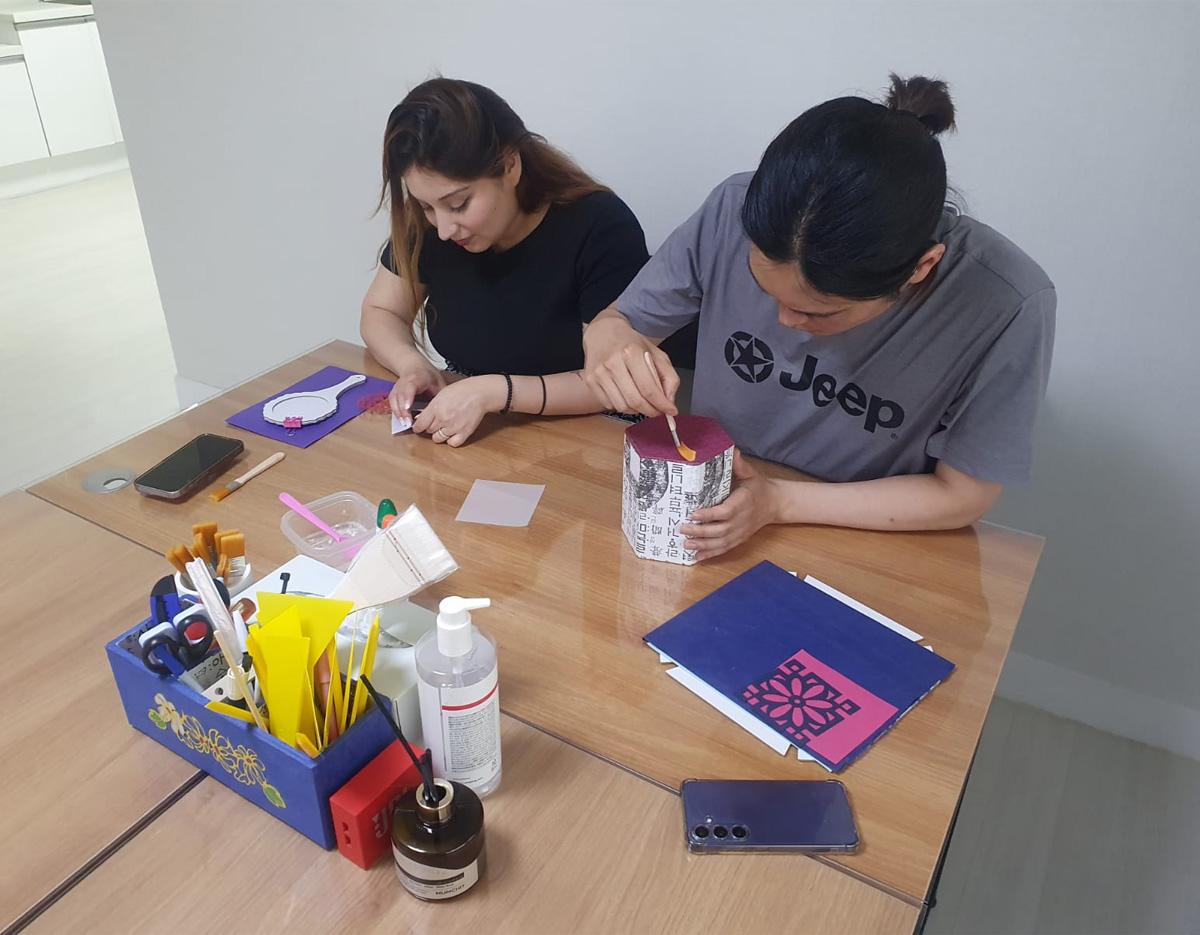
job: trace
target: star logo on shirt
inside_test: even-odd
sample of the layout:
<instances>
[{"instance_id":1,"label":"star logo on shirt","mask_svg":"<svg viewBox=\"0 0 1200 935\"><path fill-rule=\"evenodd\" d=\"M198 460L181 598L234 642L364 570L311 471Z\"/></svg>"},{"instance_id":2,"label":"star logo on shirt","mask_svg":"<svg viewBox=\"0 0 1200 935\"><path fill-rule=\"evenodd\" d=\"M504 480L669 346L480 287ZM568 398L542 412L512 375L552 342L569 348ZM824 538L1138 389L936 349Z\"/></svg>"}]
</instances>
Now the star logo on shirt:
<instances>
[{"instance_id":1,"label":"star logo on shirt","mask_svg":"<svg viewBox=\"0 0 1200 935\"><path fill-rule=\"evenodd\" d=\"M745 331L733 332L726 342L724 351L726 361L737 376L748 383L759 383L768 379L774 369L774 360L773 353L767 344Z\"/></svg>"}]
</instances>

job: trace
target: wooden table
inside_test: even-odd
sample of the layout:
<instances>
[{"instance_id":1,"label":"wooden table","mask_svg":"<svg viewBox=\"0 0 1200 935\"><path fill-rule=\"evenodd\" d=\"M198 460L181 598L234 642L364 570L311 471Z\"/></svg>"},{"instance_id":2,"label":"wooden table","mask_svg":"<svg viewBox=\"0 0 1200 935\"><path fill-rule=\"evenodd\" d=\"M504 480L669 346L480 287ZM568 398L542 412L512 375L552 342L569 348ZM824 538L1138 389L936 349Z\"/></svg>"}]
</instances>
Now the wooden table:
<instances>
[{"instance_id":1,"label":"wooden table","mask_svg":"<svg viewBox=\"0 0 1200 935\"><path fill-rule=\"evenodd\" d=\"M439 932L583 933L740 931L913 932L920 911L828 866L787 855L692 856L684 849L677 797L512 719L504 718L505 775L500 789L486 800L486 877L464 896L443 904L422 903L402 890L389 857L365 872L334 852L326 852L208 778L48 910L29 930L33 932Z\"/></svg>"},{"instance_id":2,"label":"wooden table","mask_svg":"<svg viewBox=\"0 0 1200 935\"><path fill-rule=\"evenodd\" d=\"M6 649L7 678L0 684L0 790L0 929L52 897L88 864L99 860L142 823L151 819L201 774L188 763L129 728L105 658L104 643L146 616L150 584L162 573L162 562L144 549L20 491L0 498L0 566L4 589L0 636Z\"/></svg>"},{"instance_id":3,"label":"wooden table","mask_svg":"<svg viewBox=\"0 0 1200 935\"><path fill-rule=\"evenodd\" d=\"M619 532L622 424L599 417L489 420L469 446L456 450L414 436L390 437L387 417L365 415L306 450L287 448L287 460L218 505L202 494L180 504L152 501L127 490L102 496L83 492L81 478L100 467L146 468L200 432L219 432L245 439L247 466L277 449L276 443L223 425L224 418L329 364L385 376L360 347L336 342L268 373L31 489L33 493L159 552L187 538L192 523L209 518L245 531L252 560L269 568L294 554L279 530L281 488L306 501L341 489L418 504L462 566L459 572L418 599L427 606L449 593L491 597L496 605L476 618L500 643L503 710L674 790L688 776L735 778L821 778L828 775L817 765L778 756L665 676L641 636L762 559L821 579L924 634L957 671L842 776L850 792L864 843L858 853L828 860L917 906L926 899L1006 653L1040 554L1041 539L987 524L945 533L878 533L811 527L773 527L717 561L690 568L636 559ZM475 478L547 484L531 526L518 529L459 524L453 519Z\"/></svg>"}]
</instances>

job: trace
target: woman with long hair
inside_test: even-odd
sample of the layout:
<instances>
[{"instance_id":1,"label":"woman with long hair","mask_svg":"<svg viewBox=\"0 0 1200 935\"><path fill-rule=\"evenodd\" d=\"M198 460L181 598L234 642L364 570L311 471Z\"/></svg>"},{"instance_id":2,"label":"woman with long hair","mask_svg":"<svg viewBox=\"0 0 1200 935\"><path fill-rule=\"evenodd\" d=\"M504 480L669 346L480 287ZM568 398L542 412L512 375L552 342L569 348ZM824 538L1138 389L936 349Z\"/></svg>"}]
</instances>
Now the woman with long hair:
<instances>
[{"instance_id":1,"label":"woman with long hair","mask_svg":"<svg viewBox=\"0 0 1200 935\"><path fill-rule=\"evenodd\" d=\"M417 397L432 397L414 421L414 431L430 434L434 441L455 446L465 443L486 413L578 414L603 409L603 402L582 379L582 327L621 293L648 258L643 230L626 203L526 126L508 104L491 89L465 81L437 77L415 87L389 115L384 139L382 204L389 204L391 233L362 306L361 333L372 356L398 376L389 400L395 415L410 418ZM419 348L416 335L421 332L446 361L450 375L436 368Z\"/></svg>"}]
</instances>

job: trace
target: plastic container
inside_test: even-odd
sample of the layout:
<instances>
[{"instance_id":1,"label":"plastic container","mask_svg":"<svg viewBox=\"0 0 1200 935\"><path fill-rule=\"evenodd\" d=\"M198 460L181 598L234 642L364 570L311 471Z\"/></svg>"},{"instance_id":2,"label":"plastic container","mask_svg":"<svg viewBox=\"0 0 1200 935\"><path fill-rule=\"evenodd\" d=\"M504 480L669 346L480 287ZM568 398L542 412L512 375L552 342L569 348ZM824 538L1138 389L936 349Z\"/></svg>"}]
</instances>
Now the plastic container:
<instances>
[{"instance_id":1,"label":"plastic container","mask_svg":"<svg viewBox=\"0 0 1200 935\"><path fill-rule=\"evenodd\" d=\"M430 753L435 776L468 786L481 798L498 788L501 778L501 745L496 644L471 623L471 610L490 606L490 600L451 597L441 600L436 629L424 635L417 644L415 653L423 740Z\"/></svg>"},{"instance_id":2,"label":"plastic container","mask_svg":"<svg viewBox=\"0 0 1200 935\"><path fill-rule=\"evenodd\" d=\"M352 612L336 632L337 649L342 673L348 675L350 645L357 640L358 651L353 676L357 674L370 626L377 615L381 619L373 671L370 676L376 688L393 701L393 714L407 738L414 744L424 745L418 694L418 678L415 659L415 645L424 634L434 629L437 615L404 599L380 606Z\"/></svg>"},{"instance_id":3,"label":"plastic container","mask_svg":"<svg viewBox=\"0 0 1200 935\"><path fill-rule=\"evenodd\" d=\"M340 542L334 541L331 537L291 510L287 511L281 519L281 530L301 554L308 556L343 572L347 570L351 561L364 544L376 534L376 507L358 493L342 490L304 505L320 519L345 538Z\"/></svg>"}]
</instances>

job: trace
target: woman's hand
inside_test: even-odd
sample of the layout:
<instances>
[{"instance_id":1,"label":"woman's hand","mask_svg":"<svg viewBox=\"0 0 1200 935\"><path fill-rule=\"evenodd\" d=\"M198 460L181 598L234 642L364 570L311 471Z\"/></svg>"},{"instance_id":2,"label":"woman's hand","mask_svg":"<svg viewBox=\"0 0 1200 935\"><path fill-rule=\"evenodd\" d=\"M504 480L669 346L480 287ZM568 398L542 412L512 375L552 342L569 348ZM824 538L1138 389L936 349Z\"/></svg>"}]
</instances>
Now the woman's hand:
<instances>
[{"instance_id":1,"label":"woman's hand","mask_svg":"<svg viewBox=\"0 0 1200 935\"><path fill-rule=\"evenodd\" d=\"M685 548L696 551L700 561L715 557L743 543L764 526L779 521L779 502L778 491L773 481L764 477L744 461L739 451L735 449L733 466L734 488L727 499L719 505L695 511L690 518L691 522L680 525L680 530L686 537Z\"/></svg>"},{"instance_id":2,"label":"woman's hand","mask_svg":"<svg viewBox=\"0 0 1200 935\"><path fill-rule=\"evenodd\" d=\"M408 348L403 353L399 367L395 369L398 379L389 394L388 400L392 412L397 418L411 420L411 408L416 397L421 394L436 395L446 386L446 378L444 373L436 368L424 355L414 348Z\"/></svg>"},{"instance_id":3,"label":"woman's hand","mask_svg":"<svg viewBox=\"0 0 1200 935\"><path fill-rule=\"evenodd\" d=\"M666 354L647 338L635 331L614 307L605 310L585 329L583 339L585 358L584 379L593 392L613 410L629 413L637 412L651 417L663 414L677 415L678 411L674 399L679 383L679 378ZM648 351L658 375L650 371L645 359Z\"/></svg>"},{"instance_id":4,"label":"woman's hand","mask_svg":"<svg viewBox=\"0 0 1200 935\"><path fill-rule=\"evenodd\" d=\"M439 390L413 424L413 433L429 433L435 442L457 447L465 443L475 430L486 413L497 412L503 407L507 392L506 383L501 375L483 375L460 380Z\"/></svg>"}]
</instances>

